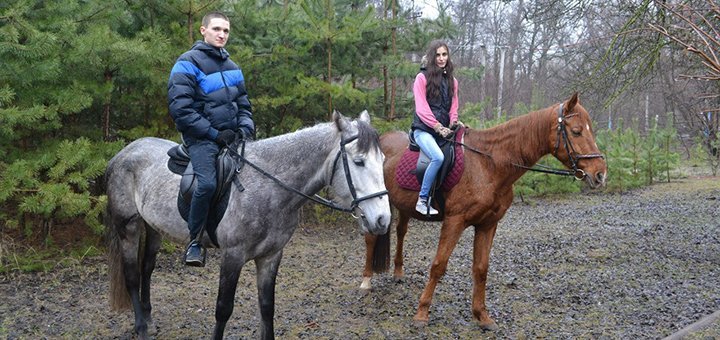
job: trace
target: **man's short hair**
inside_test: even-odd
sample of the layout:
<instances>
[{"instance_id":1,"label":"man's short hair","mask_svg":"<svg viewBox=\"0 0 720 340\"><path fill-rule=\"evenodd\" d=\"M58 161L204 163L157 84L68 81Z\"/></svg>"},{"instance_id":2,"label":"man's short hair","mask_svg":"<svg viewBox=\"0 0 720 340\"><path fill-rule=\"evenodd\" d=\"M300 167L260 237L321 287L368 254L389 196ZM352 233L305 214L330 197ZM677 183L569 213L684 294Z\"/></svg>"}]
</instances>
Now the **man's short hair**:
<instances>
[{"instance_id":1,"label":"man's short hair","mask_svg":"<svg viewBox=\"0 0 720 340\"><path fill-rule=\"evenodd\" d=\"M227 16L221 12L217 11L207 13L203 18L202 21L202 26L207 27L212 19L219 18L229 22L229 20Z\"/></svg>"}]
</instances>

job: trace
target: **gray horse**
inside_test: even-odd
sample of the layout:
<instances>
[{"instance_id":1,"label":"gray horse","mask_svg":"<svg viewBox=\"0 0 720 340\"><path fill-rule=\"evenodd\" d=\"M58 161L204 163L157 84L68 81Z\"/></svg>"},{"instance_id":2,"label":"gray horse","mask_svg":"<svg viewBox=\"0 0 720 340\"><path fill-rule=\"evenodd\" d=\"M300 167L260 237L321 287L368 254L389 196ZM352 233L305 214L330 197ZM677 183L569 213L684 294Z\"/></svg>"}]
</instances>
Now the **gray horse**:
<instances>
[{"instance_id":1,"label":"gray horse","mask_svg":"<svg viewBox=\"0 0 720 340\"><path fill-rule=\"evenodd\" d=\"M221 253L220 283L216 304L214 338L222 338L226 324L232 313L239 274L244 264L253 259L257 267L257 284L261 323L260 334L263 339L274 339L273 327L275 282L284 247L299 224L299 209L316 193L327 186L332 188L338 205L349 208L358 219L362 233L383 234L387 232L391 217L390 206L386 195L382 169L384 157L379 148L377 132L371 127L369 115L364 111L357 120L350 120L337 113L333 113L333 122L323 123L288 134L247 143L244 157L253 167L246 166L237 175L245 191L240 191L235 185L231 188L227 209L217 228L217 239ZM148 337L148 323L151 317L150 280L163 236L185 245L189 240L187 225L178 211L176 203L181 176L169 172L167 151L177 143L157 138L142 138L131 143L110 160L105 175L108 200L106 216L109 245L111 306L119 310L129 308L132 302L135 319L134 331L141 340ZM204 246L212 246L207 234L203 240Z\"/></svg>"}]
</instances>

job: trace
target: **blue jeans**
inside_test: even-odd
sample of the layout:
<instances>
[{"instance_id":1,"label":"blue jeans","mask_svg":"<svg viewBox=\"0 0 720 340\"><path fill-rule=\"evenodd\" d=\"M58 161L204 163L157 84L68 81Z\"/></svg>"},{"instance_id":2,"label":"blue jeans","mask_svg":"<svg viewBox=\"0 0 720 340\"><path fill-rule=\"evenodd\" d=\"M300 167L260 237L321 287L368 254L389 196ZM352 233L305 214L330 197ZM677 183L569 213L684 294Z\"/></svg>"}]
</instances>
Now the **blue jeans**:
<instances>
[{"instance_id":1,"label":"blue jeans","mask_svg":"<svg viewBox=\"0 0 720 340\"><path fill-rule=\"evenodd\" d=\"M188 150L197 182L196 190L193 193L189 211L188 224L191 240L195 239L198 234L206 223L211 202L217 186L216 163L216 159L220 149L218 145L213 141L209 140L191 140L188 144Z\"/></svg>"},{"instance_id":2,"label":"blue jeans","mask_svg":"<svg viewBox=\"0 0 720 340\"><path fill-rule=\"evenodd\" d=\"M431 134L423 130L415 129L413 132L414 139L420 148L422 152L430 158L430 162L425 172L421 186L419 197L422 198L427 199L432 185L438 172L440 169L444 160L444 156L435 139Z\"/></svg>"}]
</instances>

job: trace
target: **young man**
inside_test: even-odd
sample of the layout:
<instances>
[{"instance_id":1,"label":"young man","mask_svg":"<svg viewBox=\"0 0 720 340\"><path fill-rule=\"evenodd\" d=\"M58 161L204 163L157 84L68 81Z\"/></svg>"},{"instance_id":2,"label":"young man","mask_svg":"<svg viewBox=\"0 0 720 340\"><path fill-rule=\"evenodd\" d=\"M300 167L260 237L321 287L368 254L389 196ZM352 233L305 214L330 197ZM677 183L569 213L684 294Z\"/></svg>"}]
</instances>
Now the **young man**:
<instances>
[{"instance_id":1,"label":"young man","mask_svg":"<svg viewBox=\"0 0 720 340\"><path fill-rule=\"evenodd\" d=\"M231 144L238 137L243 138L254 137L255 133L251 104L248 98L242 71L229 57L228 52L224 49L230 32L230 23L227 16L219 12L211 12L204 16L200 32L204 39L196 42L190 50L182 54L177 60L170 74L168 86L169 111L188 149L197 180L197 186L193 194L189 211L188 224L190 239L184 258L187 265L196 266L204 266L200 233L207 219L210 202L216 189L216 175L215 160L222 146Z\"/></svg>"}]
</instances>

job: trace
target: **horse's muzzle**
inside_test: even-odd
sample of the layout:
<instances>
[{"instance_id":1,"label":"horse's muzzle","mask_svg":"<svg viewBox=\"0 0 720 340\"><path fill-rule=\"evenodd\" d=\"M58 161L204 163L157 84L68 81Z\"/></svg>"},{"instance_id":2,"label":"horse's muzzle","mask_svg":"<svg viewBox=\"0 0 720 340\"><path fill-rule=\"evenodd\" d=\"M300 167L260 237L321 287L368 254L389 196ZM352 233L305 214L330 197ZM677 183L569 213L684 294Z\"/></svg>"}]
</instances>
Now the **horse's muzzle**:
<instances>
[{"instance_id":1,"label":"horse's muzzle","mask_svg":"<svg viewBox=\"0 0 720 340\"><path fill-rule=\"evenodd\" d=\"M594 174L589 174L589 175L583 172L583 178L577 178L580 179L584 179L585 181L591 189L596 189L600 187L605 186L607 176L605 171L600 171Z\"/></svg>"},{"instance_id":2,"label":"horse's muzzle","mask_svg":"<svg viewBox=\"0 0 720 340\"><path fill-rule=\"evenodd\" d=\"M357 219L358 219L362 226L362 233L369 233L375 235L381 235L387 233L390 224L391 218L383 214L378 214L374 221L370 221L367 216L360 207L356 207L352 212L352 216Z\"/></svg>"}]
</instances>

